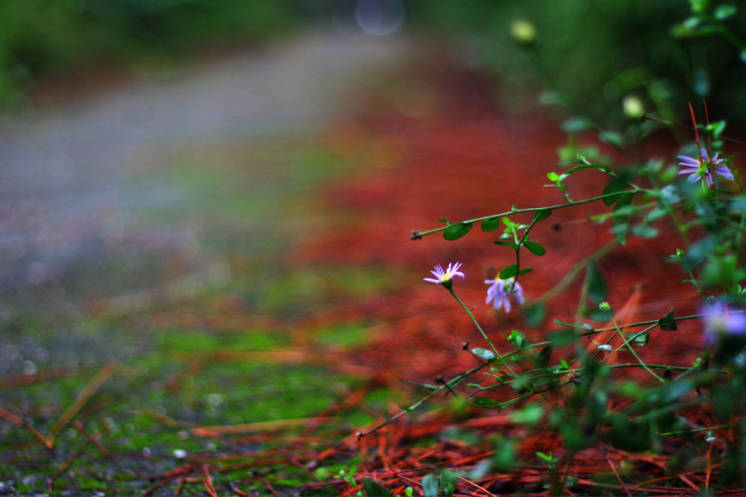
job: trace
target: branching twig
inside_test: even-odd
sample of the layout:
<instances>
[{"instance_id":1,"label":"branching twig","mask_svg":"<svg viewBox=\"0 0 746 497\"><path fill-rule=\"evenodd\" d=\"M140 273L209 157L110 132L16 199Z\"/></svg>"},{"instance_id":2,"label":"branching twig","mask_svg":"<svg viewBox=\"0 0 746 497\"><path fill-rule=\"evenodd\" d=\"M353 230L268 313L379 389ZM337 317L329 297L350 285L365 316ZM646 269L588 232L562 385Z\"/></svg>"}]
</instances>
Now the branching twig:
<instances>
[{"instance_id":1,"label":"branching twig","mask_svg":"<svg viewBox=\"0 0 746 497\"><path fill-rule=\"evenodd\" d=\"M629 194L641 193L646 190L639 187L610 193L562 204L557 204L549 206L516 209L496 214L461 221L465 224L470 224L503 217L516 214L546 210L553 210L571 207ZM447 226L440 227L424 231L414 230L411 236L412 240L416 240L428 235L446 230Z\"/></svg>"}]
</instances>

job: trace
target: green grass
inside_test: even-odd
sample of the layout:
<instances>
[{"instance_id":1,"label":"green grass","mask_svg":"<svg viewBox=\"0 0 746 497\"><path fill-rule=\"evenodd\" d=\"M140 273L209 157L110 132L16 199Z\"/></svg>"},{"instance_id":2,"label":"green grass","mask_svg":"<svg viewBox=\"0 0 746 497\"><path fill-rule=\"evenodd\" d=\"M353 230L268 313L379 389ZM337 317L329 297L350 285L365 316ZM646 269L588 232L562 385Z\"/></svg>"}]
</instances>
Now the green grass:
<instances>
[{"instance_id":1,"label":"green grass","mask_svg":"<svg viewBox=\"0 0 746 497\"><path fill-rule=\"evenodd\" d=\"M376 266L322 264L299 269L288 263L294 244L313 232L307 221L318 205L310 193L319 182L351 167L350 161L322 144L303 145L301 141L277 139L163 153L155 169L122 179L122 189L170 188L175 194L150 204L140 203L124 214L134 233L165 232L196 226L193 258L182 267L174 263L173 247L149 251L131 243L132 250L101 251L69 263L65 292L41 294L37 288L3 302L9 311L0 325L0 345L9 344L22 351L44 349L50 357L35 364L40 371L61 366L63 372L38 382L1 391L2 407L21 416L46 435L105 363L116 362L115 372L88 400L57 436L54 451L37 444L30 432L0 418L0 480L20 496L48 493L48 478L54 477L55 490L83 494L139 495L153 484L152 478L182 466L195 456L214 462L214 481L221 494L229 492L229 481L246 491L264 493L268 490L251 477L253 470L268 478L281 494L295 493L314 476L286 463L256 465L254 455L280 441L243 442L240 435L215 438L195 436L189 428L312 418L362 386L362 380L314 364L277 362L267 353L293 347L293 323L333 305L396 289L401 274ZM370 393L363 409L344 412L315 431L333 443L387 414L393 393L379 389ZM310 330L308 339L322 346L362 347L371 332L368 323L351 321ZM218 262L226 268L222 279L196 278L185 295L172 290L178 280ZM75 427L77 421L112 454L106 456ZM180 495L205 495L200 483L186 484ZM239 469L226 469L218 456L230 454ZM154 495L174 495L176 482L161 487ZM8 376L21 377L22 359ZM151 292L140 295L127 293L142 287ZM291 436L303 427L282 428Z\"/></svg>"}]
</instances>

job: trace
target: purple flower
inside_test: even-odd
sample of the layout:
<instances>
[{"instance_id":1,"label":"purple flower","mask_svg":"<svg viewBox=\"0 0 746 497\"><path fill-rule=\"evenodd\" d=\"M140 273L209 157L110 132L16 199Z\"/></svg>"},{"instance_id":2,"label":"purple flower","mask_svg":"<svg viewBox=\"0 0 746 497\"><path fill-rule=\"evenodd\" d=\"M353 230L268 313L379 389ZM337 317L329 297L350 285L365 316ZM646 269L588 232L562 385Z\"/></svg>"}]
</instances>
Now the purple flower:
<instances>
[{"instance_id":1,"label":"purple flower","mask_svg":"<svg viewBox=\"0 0 746 497\"><path fill-rule=\"evenodd\" d=\"M687 181L693 183L699 181L704 177L709 188L713 180L710 165L714 166L715 174L733 182L734 177L731 171L725 164L726 160L719 157L718 152L710 159L705 148L701 148L700 157L696 159L688 156L682 155L677 156L678 164L681 168L678 174L689 174Z\"/></svg>"},{"instance_id":2,"label":"purple flower","mask_svg":"<svg viewBox=\"0 0 746 497\"><path fill-rule=\"evenodd\" d=\"M723 300L718 300L703 307L701 311L703 315L705 344L711 345L716 342L717 338L724 335L741 335L746 334L746 311L730 308Z\"/></svg>"},{"instance_id":3,"label":"purple flower","mask_svg":"<svg viewBox=\"0 0 746 497\"><path fill-rule=\"evenodd\" d=\"M458 270L462 265L459 261L455 263L449 263L447 269L444 271L441 265L436 265L431 272L435 278L424 278L424 280L435 284L442 284L448 288L451 286L451 279L456 276L464 278L464 274Z\"/></svg>"},{"instance_id":4,"label":"purple flower","mask_svg":"<svg viewBox=\"0 0 746 497\"><path fill-rule=\"evenodd\" d=\"M520 305L524 304L523 290L521 286L518 282L514 282L514 277L509 278L504 280L496 277L494 280L485 280L484 283L490 285L488 289L485 303L488 304L492 301L495 310L499 309L504 305L505 312L509 313L511 306L509 298L511 293Z\"/></svg>"}]
</instances>

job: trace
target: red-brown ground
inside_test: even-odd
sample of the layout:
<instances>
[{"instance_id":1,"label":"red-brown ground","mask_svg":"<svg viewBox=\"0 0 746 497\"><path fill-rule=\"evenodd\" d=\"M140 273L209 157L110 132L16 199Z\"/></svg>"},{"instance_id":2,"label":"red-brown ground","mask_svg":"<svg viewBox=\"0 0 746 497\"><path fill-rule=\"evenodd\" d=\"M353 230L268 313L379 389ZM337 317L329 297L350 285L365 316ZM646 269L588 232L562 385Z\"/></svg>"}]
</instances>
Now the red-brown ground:
<instances>
[{"instance_id":1,"label":"red-brown ground","mask_svg":"<svg viewBox=\"0 0 746 497\"><path fill-rule=\"evenodd\" d=\"M554 119L536 114L528 116L503 116L489 97L488 83L472 74L440 71L431 68L427 74L436 96L428 117L409 117L396 112L384 99L373 101L355 120L335 132L341 148L381 146L389 150L366 170L322 192L335 223L322 231L293 257L298 265L318 262L378 264L383 268L405 269L413 275L396 295L371 297L352 310L349 305L337 312L365 312L381 324L373 344L361 352L360 361L370 360L397 374L433 374L473 365L473 358L459 350L466 339L474 346L483 346L473 324L446 291L422 281L433 265L461 260L466 277L453 286L493 338L515 328L527 331L535 338L543 337L552 325L529 331L522 321L520 309L496 315L484 301L486 286L482 281L514 261L513 250L492 244L501 231L485 233L476 225L463 239L446 242L439 233L412 242L409 235L413 229L423 230L443 225L436 220L445 217L455 221L509 210L513 204L519 208L563 203L562 195L554 188L546 188L546 172L556 170L556 150L565 140ZM639 304L625 322L659 318L672 309L679 316L696 310L696 292L679 282L686 277L677 265L665 263L665 257L684 245L664 219L659 225L662 235L652 241L630 237L626 246L616 248L597 263L609 286L609 304L620 310L635 293L639 293ZM577 208L559 210L532 231L532 238L548 248L546 256L523 255L522 267L534 267L534 271L520 278L528 300L537 299L557 284L574 265L614 239L608 222L598 225L587 220L589 214L610 211L600 202ZM682 323L677 333L656 333L653 345L642 352L649 361L688 364L701 350L701 331L696 323ZM569 289L548 303L548 319L574 320L583 272ZM568 181L570 194L575 200L600 194L607 177L592 171L578 174ZM514 220L529 223L531 214L513 216Z\"/></svg>"},{"instance_id":2,"label":"red-brown ground","mask_svg":"<svg viewBox=\"0 0 746 497\"><path fill-rule=\"evenodd\" d=\"M460 220L522 207L558 204L564 200L556 188L545 188L547 171L556 170L556 150L565 140L556 120L535 111L530 115L503 115L492 98L492 82L478 75L423 65L419 70L428 92L424 111L407 113L384 93L370 100L354 119L341 125L329 135L340 151L371 150L374 157L363 171L323 191L331 223L294 255L295 264L332 263L375 264L412 275L396 293L347 303L317 319L322 322L366 317L377 324L369 343L353 353L329 359L340 369L364 374L398 388L407 380L435 383L439 374L446 379L478 363L461 345L486 346L470 321L446 290L422 281L434 264L462 261L466 279L455 281L455 289L502 351L508 349L504 336L512 329L524 330L531 340L541 340L553 328L552 318L573 322L583 277L583 271L566 291L547 302L547 323L533 331L525 325L520 309L496 314L484 302L486 288L482 280L514 261L512 250L492 244L499 232L484 233L476 225L467 236L451 243L437 234L411 242L410 231L436 227L440 218ZM467 468L488 454L484 448L444 440L424 450L410 448L418 438L439 433L448 423L488 435L512 431L505 413L485 409L471 411L465 420L443 412L424 416L415 422L398 421L359 441L352 437L346 442L346 455L361 454L361 470L399 493L431 468ZM609 286L609 302L614 309L631 309L622 322L657 319L672 309L677 316L697 312L697 297L693 289L680 281L686 277L677 266L664 261L682 242L665 219L658 224L662 235L650 241L631 237L625 247L617 247L597 263ZM532 238L548 248L545 257L526 255L521 263L535 269L521 278L528 301L539 298L556 285L574 265L613 239L609 224L589 223L588 214L607 212L609 208L598 202L581 208L559 210L532 232ZM601 471L609 473L625 459L652 478L661 477L660 486L645 485L650 493L696 493L707 477L704 471L668 477L663 469L666 456L635 456L607 448L609 456L594 448L575 457L571 473L583 478ZM697 321L680 322L678 332L654 330L650 345L639 351L645 361L689 366L702 349L701 328ZM491 475L477 486L462 480L458 491L476 496L530 489L542 470L530 465L513 475ZM568 192L575 200L600 194L607 177L588 170L570 179ZM511 435L522 441L521 454L531 456L535 450L550 451L554 443L550 435L527 437L513 430ZM671 157L674 145L661 136L653 148L660 157ZM531 218L526 214L513 219L527 223ZM608 490L621 493L625 488L611 485ZM339 448L320 455L322 459L337 453ZM619 360L634 361L631 355L622 355Z\"/></svg>"}]
</instances>

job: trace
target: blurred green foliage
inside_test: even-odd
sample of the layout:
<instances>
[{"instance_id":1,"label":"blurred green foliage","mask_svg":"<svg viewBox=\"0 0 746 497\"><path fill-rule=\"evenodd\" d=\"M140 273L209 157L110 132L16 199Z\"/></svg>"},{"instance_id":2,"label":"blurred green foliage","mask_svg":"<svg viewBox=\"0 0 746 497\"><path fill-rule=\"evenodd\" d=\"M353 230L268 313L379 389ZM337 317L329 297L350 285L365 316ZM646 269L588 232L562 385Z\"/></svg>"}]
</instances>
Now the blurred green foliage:
<instances>
[{"instance_id":1,"label":"blurred green foliage","mask_svg":"<svg viewBox=\"0 0 746 497\"><path fill-rule=\"evenodd\" d=\"M624 123L621 101L626 94L637 93L642 97L647 108L657 114L672 117L670 108L676 109L679 118L685 118L686 101L699 102L706 98L712 116L727 115L733 121L746 122L746 61L742 59L743 40L738 40L746 30L746 9L735 8L738 2L716 1L659 0L654 2L642 2L630 0L562 0L485 1L481 0L418 0L414 5L413 16L420 24L465 37L476 62L498 73L504 91L519 90L530 82L534 88L547 85L568 98L567 106L578 113L588 115L609 125ZM519 46L510 36L511 23L520 19L529 21L536 26L537 40L530 48ZM531 62L539 69L533 79L525 72ZM715 21L721 21L725 27L715 26Z\"/></svg>"},{"instance_id":2,"label":"blurred green foliage","mask_svg":"<svg viewBox=\"0 0 746 497\"><path fill-rule=\"evenodd\" d=\"M6 103L19 97L29 84L41 76L57 73L93 62L125 63L136 58L169 55L208 44L225 44L248 39L259 39L282 31L292 25L298 18L297 5L290 0L3 0L0 4L0 102Z\"/></svg>"}]
</instances>

